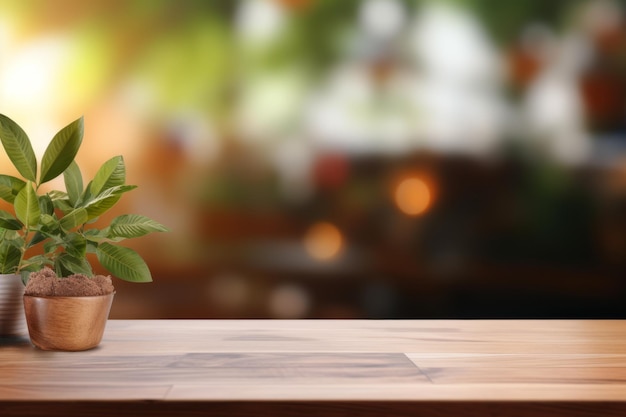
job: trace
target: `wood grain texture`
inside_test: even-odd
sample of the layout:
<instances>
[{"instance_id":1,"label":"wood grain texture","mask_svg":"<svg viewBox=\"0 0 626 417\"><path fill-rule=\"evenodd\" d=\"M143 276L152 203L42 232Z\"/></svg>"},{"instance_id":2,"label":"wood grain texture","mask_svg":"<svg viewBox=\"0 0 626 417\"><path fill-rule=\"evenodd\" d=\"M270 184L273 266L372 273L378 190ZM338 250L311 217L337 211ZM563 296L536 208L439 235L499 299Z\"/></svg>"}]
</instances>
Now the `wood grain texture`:
<instances>
[{"instance_id":1,"label":"wood grain texture","mask_svg":"<svg viewBox=\"0 0 626 417\"><path fill-rule=\"evenodd\" d=\"M106 325L113 299L114 293L104 295L79 297L41 297L24 295L23 299L25 315L31 342L40 349L47 350L81 351L93 348L100 343Z\"/></svg>"},{"instance_id":2,"label":"wood grain texture","mask_svg":"<svg viewBox=\"0 0 626 417\"><path fill-rule=\"evenodd\" d=\"M372 321L162 320L142 321L110 320L100 347L85 352L51 352L38 350L23 341L0 344L0 415L4 416L85 414L96 415L251 415L289 416L324 415L402 416L417 415L468 415L553 416L626 415L626 321L540 321L514 320Z\"/></svg>"}]
</instances>

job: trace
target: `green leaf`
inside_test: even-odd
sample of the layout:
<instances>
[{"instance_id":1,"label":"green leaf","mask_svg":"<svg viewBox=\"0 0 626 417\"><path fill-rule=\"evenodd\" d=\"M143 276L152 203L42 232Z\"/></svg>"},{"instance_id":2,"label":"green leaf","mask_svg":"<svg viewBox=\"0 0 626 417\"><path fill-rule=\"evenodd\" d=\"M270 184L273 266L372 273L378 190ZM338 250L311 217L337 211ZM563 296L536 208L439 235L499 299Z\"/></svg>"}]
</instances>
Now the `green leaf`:
<instances>
[{"instance_id":1,"label":"green leaf","mask_svg":"<svg viewBox=\"0 0 626 417\"><path fill-rule=\"evenodd\" d=\"M59 246L59 244L55 241L51 240L44 243L43 247L45 255L46 254L50 254L56 251L56 250Z\"/></svg>"},{"instance_id":2,"label":"green leaf","mask_svg":"<svg viewBox=\"0 0 626 417\"><path fill-rule=\"evenodd\" d=\"M115 238L113 239L108 237L108 228L102 230L96 229L90 229L86 230L83 234L85 238L86 238L88 242L99 243L107 241L119 242L125 239L123 238Z\"/></svg>"},{"instance_id":3,"label":"green leaf","mask_svg":"<svg viewBox=\"0 0 626 417\"><path fill-rule=\"evenodd\" d=\"M15 198L19 192L26 184L26 182L22 180L12 176L6 175L0 175L0 198L10 203L14 202Z\"/></svg>"},{"instance_id":4,"label":"green leaf","mask_svg":"<svg viewBox=\"0 0 626 417\"><path fill-rule=\"evenodd\" d=\"M83 116L60 130L55 136L47 148L42 159L40 185L55 178L63 172L71 163L74 159L82 143L84 127Z\"/></svg>"},{"instance_id":5,"label":"green leaf","mask_svg":"<svg viewBox=\"0 0 626 417\"><path fill-rule=\"evenodd\" d=\"M159 223L145 216L134 214L125 214L117 217L113 219L109 227L109 237L116 237L133 238L142 236L154 232L165 232L169 230L166 227Z\"/></svg>"},{"instance_id":6,"label":"green leaf","mask_svg":"<svg viewBox=\"0 0 626 417\"><path fill-rule=\"evenodd\" d=\"M91 184L94 182L92 181L91 180L85 188L84 191L79 199L76 204L76 207L84 207L88 202L92 200L93 196L91 193Z\"/></svg>"},{"instance_id":7,"label":"green leaf","mask_svg":"<svg viewBox=\"0 0 626 417\"><path fill-rule=\"evenodd\" d=\"M93 204L89 205L88 209L88 216L90 220L96 218L100 216L109 210L121 199L121 195L117 194L112 196L105 199L100 200Z\"/></svg>"},{"instance_id":8,"label":"green leaf","mask_svg":"<svg viewBox=\"0 0 626 417\"><path fill-rule=\"evenodd\" d=\"M83 191L83 181L81 173L79 168L75 161L72 161L65 171L63 171L64 181L69 199L70 204L75 207L81 196Z\"/></svg>"},{"instance_id":9,"label":"green leaf","mask_svg":"<svg viewBox=\"0 0 626 417\"><path fill-rule=\"evenodd\" d=\"M18 231L3 229L4 230L0 230L0 240L8 239L11 240L18 239L16 238L20 237L20 233Z\"/></svg>"},{"instance_id":10,"label":"green leaf","mask_svg":"<svg viewBox=\"0 0 626 417\"><path fill-rule=\"evenodd\" d=\"M74 207L70 203L68 194L64 192L56 190L52 190L47 194L51 197L54 207L62 211L64 215L74 210Z\"/></svg>"},{"instance_id":11,"label":"green leaf","mask_svg":"<svg viewBox=\"0 0 626 417\"><path fill-rule=\"evenodd\" d=\"M28 228L29 228L37 224L41 213L37 197L32 182L29 181L25 187L18 193L14 203L15 211L18 219Z\"/></svg>"},{"instance_id":12,"label":"green leaf","mask_svg":"<svg viewBox=\"0 0 626 417\"><path fill-rule=\"evenodd\" d=\"M103 243L98 246L96 252L97 258L102 265L115 276L121 279L132 282L152 282L151 274L145 262L137 252L127 247L115 246L109 243Z\"/></svg>"},{"instance_id":13,"label":"green leaf","mask_svg":"<svg viewBox=\"0 0 626 417\"><path fill-rule=\"evenodd\" d=\"M10 160L21 175L28 180L35 182L37 173L37 161L29 138L19 125L5 115L0 114L0 140Z\"/></svg>"},{"instance_id":14,"label":"green leaf","mask_svg":"<svg viewBox=\"0 0 626 417\"><path fill-rule=\"evenodd\" d=\"M42 214L52 215L54 212L54 205L52 200L49 195L46 194L38 197L38 203Z\"/></svg>"},{"instance_id":15,"label":"green leaf","mask_svg":"<svg viewBox=\"0 0 626 417\"><path fill-rule=\"evenodd\" d=\"M40 217L40 222L43 227L41 229L48 231L54 230L54 229L58 228L59 224L58 220L53 216L48 214L42 214Z\"/></svg>"},{"instance_id":16,"label":"green leaf","mask_svg":"<svg viewBox=\"0 0 626 417\"><path fill-rule=\"evenodd\" d=\"M46 253L50 252L54 252L53 246L56 247L62 247L65 243L65 234L60 234L45 232L37 232L43 236L43 240L47 240L43 246Z\"/></svg>"},{"instance_id":17,"label":"green leaf","mask_svg":"<svg viewBox=\"0 0 626 417\"><path fill-rule=\"evenodd\" d=\"M18 230L22 229L22 224L10 213L0 209L0 228L11 230Z\"/></svg>"},{"instance_id":18,"label":"green leaf","mask_svg":"<svg viewBox=\"0 0 626 417\"><path fill-rule=\"evenodd\" d=\"M24 246L24 238L15 232L13 231L7 231L3 240L4 241L13 246L17 249L21 251ZM10 235L15 234L12 236Z\"/></svg>"},{"instance_id":19,"label":"green leaf","mask_svg":"<svg viewBox=\"0 0 626 417\"><path fill-rule=\"evenodd\" d=\"M48 265L52 265L52 261L43 255L36 255L31 257L23 263L21 270L27 268L35 271L42 269L43 266Z\"/></svg>"},{"instance_id":20,"label":"green leaf","mask_svg":"<svg viewBox=\"0 0 626 417\"><path fill-rule=\"evenodd\" d=\"M85 238L81 235L77 233L72 233L67 235L65 239L66 244L65 248L68 253L73 256L77 258L81 258L85 257L86 251L86 242Z\"/></svg>"},{"instance_id":21,"label":"green leaf","mask_svg":"<svg viewBox=\"0 0 626 417\"><path fill-rule=\"evenodd\" d=\"M93 273L90 265L86 258L82 257L77 257L73 256L68 253L62 253L56 260L55 264L55 268L59 276L65 277L72 274L84 274L90 277Z\"/></svg>"},{"instance_id":22,"label":"green leaf","mask_svg":"<svg viewBox=\"0 0 626 417\"><path fill-rule=\"evenodd\" d=\"M74 210L66 215L60 220L60 224L63 229L67 231L85 223L88 219L87 210L83 208L79 208Z\"/></svg>"},{"instance_id":23,"label":"green leaf","mask_svg":"<svg viewBox=\"0 0 626 417\"><path fill-rule=\"evenodd\" d=\"M8 240L2 240L0 243L0 270L2 274L14 273L18 267L21 256L21 251L13 244Z\"/></svg>"},{"instance_id":24,"label":"green leaf","mask_svg":"<svg viewBox=\"0 0 626 417\"><path fill-rule=\"evenodd\" d=\"M52 201L54 202L58 200L68 200L69 198L68 194L65 192L57 190L53 190L48 193L48 194Z\"/></svg>"},{"instance_id":25,"label":"green leaf","mask_svg":"<svg viewBox=\"0 0 626 417\"><path fill-rule=\"evenodd\" d=\"M5 229L1 229L0 232L0 241L3 240L10 240L12 241L16 239L20 238L20 234L17 231Z\"/></svg>"},{"instance_id":26,"label":"green leaf","mask_svg":"<svg viewBox=\"0 0 626 417\"><path fill-rule=\"evenodd\" d=\"M99 169L89 187L91 195L96 196L102 192L113 187L123 185L126 179L126 173L124 161L122 156L116 156L105 162Z\"/></svg>"},{"instance_id":27,"label":"green leaf","mask_svg":"<svg viewBox=\"0 0 626 417\"><path fill-rule=\"evenodd\" d=\"M107 189L89 201L83 203L83 207L87 208L89 220L90 220L101 215L106 212L118 202L122 194L137 188L135 185L120 185Z\"/></svg>"},{"instance_id":28,"label":"green leaf","mask_svg":"<svg viewBox=\"0 0 626 417\"><path fill-rule=\"evenodd\" d=\"M65 216L67 214L74 210L74 206L73 208L69 201L70 200L55 200L54 203L55 208L59 209Z\"/></svg>"},{"instance_id":29,"label":"green leaf","mask_svg":"<svg viewBox=\"0 0 626 417\"><path fill-rule=\"evenodd\" d=\"M25 286L27 284L30 277L30 273L38 271L43 268L41 267L44 265L34 264L22 268L20 272L22 282ZM48 261L47 264L51 266L52 263Z\"/></svg>"},{"instance_id":30,"label":"green leaf","mask_svg":"<svg viewBox=\"0 0 626 417\"><path fill-rule=\"evenodd\" d=\"M98 242L102 241L102 240L106 239L108 233L107 230L109 229L98 230L100 229L89 229L84 231L84 235L86 239L91 241Z\"/></svg>"},{"instance_id":31,"label":"green leaf","mask_svg":"<svg viewBox=\"0 0 626 417\"><path fill-rule=\"evenodd\" d=\"M52 236L47 233L37 231L28 245L29 248L34 246L39 243L42 242L51 237Z\"/></svg>"},{"instance_id":32,"label":"green leaf","mask_svg":"<svg viewBox=\"0 0 626 417\"><path fill-rule=\"evenodd\" d=\"M87 240L86 247L86 253L96 254L97 248L99 244L95 242Z\"/></svg>"}]
</instances>

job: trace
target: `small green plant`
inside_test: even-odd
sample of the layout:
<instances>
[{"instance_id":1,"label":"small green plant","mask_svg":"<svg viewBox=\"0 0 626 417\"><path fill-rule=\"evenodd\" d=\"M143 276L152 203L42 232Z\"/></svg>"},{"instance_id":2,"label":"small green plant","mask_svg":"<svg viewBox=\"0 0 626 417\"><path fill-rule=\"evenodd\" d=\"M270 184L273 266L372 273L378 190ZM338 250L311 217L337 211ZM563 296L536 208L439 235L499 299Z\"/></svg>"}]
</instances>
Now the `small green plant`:
<instances>
[{"instance_id":1,"label":"small green plant","mask_svg":"<svg viewBox=\"0 0 626 417\"><path fill-rule=\"evenodd\" d=\"M75 157L82 143L84 126L82 117L63 128L53 138L44 153L39 170L30 139L19 125L5 115L0 114L0 138L4 150L22 178L0 174L0 198L11 204L14 213L0 209L0 274L21 274L25 283L30 272L39 270L46 266L52 267L60 278L77 273L93 276L93 271L86 254L95 254L100 264L113 275L121 279L134 282L152 282L151 272L142 258L135 250L115 244L125 239L139 237L150 233L168 231L163 225L145 216L129 214L116 217L104 228L96 228L93 223L116 204L124 193L133 190L137 186L126 184L126 169L122 156L112 157L101 166L92 180L84 187L81 172L75 161ZM40 191L41 185L61 175L63 175L66 190Z\"/></svg>"}]
</instances>

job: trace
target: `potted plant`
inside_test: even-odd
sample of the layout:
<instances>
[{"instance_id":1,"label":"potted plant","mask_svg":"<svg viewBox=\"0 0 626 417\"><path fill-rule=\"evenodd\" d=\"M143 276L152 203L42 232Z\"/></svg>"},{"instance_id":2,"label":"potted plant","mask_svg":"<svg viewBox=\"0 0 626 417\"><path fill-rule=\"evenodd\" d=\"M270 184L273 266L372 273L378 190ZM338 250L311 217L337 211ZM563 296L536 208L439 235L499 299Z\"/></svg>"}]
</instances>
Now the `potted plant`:
<instances>
[{"instance_id":1,"label":"potted plant","mask_svg":"<svg viewBox=\"0 0 626 417\"><path fill-rule=\"evenodd\" d=\"M45 151L39 167L29 138L18 124L6 116L0 114L0 140L5 151L22 178L0 174L0 198L8 202L13 211L0 210L0 272L19 277L27 288L23 299L30 338L34 345L43 349L68 350L83 350L96 346L100 342L114 293L110 278L94 275L88 254L93 254L100 264L115 277L132 282L151 282L152 278L148 266L137 252L127 247L117 245L120 241L167 230L163 225L144 216L134 214L117 216L106 226L97 226L96 220L114 206L123 194L137 187L126 183L126 171L123 157L115 156L101 166L92 180L85 185L75 157L82 143L84 125L82 117L63 128L55 135ZM43 191L42 185L62 175L66 190Z\"/></svg>"}]
</instances>

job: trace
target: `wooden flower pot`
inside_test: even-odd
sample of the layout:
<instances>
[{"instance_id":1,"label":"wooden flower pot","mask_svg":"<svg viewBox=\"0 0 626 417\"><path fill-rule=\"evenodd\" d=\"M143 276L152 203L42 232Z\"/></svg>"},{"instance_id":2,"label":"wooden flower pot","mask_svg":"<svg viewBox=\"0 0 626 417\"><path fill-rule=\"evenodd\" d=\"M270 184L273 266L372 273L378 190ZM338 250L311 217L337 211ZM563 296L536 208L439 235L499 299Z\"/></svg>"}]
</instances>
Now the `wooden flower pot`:
<instances>
[{"instance_id":1,"label":"wooden flower pot","mask_svg":"<svg viewBox=\"0 0 626 417\"><path fill-rule=\"evenodd\" d=\"M96 347L101 341L110 310L114 293L108 295L81 297L41 297L24 295L24 308L29 334L32 344L43 350L81 351Z\"/></svg>"}]
</instances>

